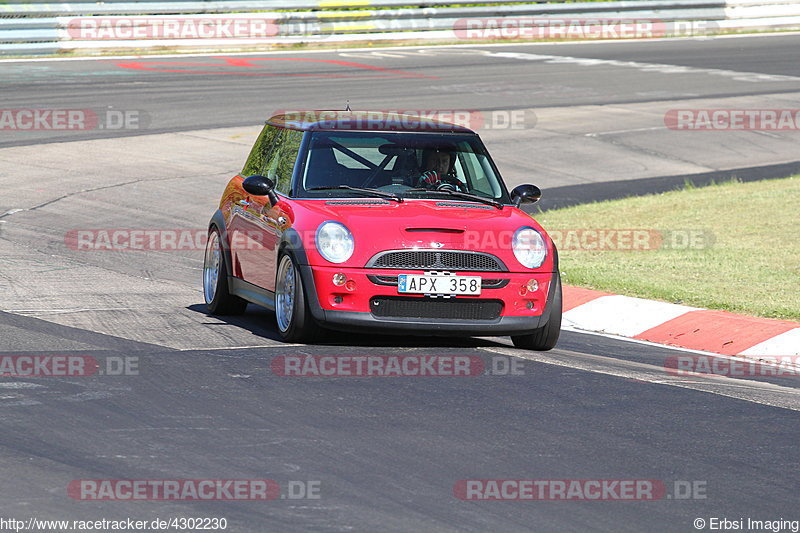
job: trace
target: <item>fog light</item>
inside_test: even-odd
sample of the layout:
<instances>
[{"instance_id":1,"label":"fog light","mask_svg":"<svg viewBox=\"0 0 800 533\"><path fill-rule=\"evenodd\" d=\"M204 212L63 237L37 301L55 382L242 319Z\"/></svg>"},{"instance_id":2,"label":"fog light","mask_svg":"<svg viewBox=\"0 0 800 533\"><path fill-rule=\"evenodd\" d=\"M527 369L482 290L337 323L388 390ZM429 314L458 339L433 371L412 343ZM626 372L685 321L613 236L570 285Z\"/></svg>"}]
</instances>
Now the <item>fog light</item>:
<instances>
[{"instance_id":1,"label":"fog light","mask_svg":"<svg viewBox=\"0 0 800 533\"><path fill-rule=\"evenodd\" d=\"M355 281L351 280L348 280L345 285L345 288L349 291L354 291L356 287L356 285Z\"/></svg>"},{"instance_id":2,"label":"fog light","mask_svg":"<svg viewBox=\"0 0 800 533\"><path fill-rule=\"evenodd\" d=\"M528 290L532 292L536 292L538 289L539 285L537 280L536 279L532 279L528 281L527 285L526 285Z\"/></svg>"},{"instance_id":3,"label":"fog light","mask_svg":"<svg viewBox=\"0 0 800 533\"><path fill-rule=\"evenodd\" d=\"M527 309L531 310L533 309L534 305L532 301L528 301L526 305Z\"/></svg>"},{"instance_id":4,"label":"fog light","mask_svg":"<svg viewBox=\"0 0 800 533\"><path fill-rule=\"evenodd\" d=\"M333 275L333 281L334 285L338 286L342 286L346 283L347 279L346 275L342 273L337 273Z\"/></svg>"},{"instance_id":5,"label":"fog light","mask_svg":"<svg viewBox=\"0 0 800 533\"><path fill-rule=\"evenodd\" d=\"M342 296L335 296L334 299L334 303L337 304L341 304L343 300Z\"/></svg>"}]
</instances>

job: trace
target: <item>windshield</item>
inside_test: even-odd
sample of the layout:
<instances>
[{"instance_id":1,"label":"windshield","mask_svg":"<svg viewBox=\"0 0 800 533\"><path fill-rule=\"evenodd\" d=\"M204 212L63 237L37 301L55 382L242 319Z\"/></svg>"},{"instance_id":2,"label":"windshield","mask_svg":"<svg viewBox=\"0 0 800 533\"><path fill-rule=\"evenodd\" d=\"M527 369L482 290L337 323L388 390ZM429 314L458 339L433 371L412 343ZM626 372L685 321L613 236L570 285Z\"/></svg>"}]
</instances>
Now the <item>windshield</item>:
<instances>
[{"instance_id":1,"label":"windshield","mask_svg":"<svg viewBox=\"0 0 800 533\"><path fill-rule=\"evenodd\" d=\"M509 204L508 194L489 156L477 135L425 133L362 132L313 132L303 166L302 178L297 189L300 197L353 197L353 191L336 188L343 186L373 189L405 197L442 198L449 191L468 194Z\"/></svg>"}]
</instances>

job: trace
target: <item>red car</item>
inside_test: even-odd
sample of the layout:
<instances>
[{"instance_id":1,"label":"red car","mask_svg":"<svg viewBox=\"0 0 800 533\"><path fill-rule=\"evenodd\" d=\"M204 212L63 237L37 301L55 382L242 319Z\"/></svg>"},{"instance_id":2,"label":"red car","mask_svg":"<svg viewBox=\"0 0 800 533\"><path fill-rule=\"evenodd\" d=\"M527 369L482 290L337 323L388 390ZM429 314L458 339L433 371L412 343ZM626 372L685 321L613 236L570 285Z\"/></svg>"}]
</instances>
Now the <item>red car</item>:
<instances>
[{"instance_id":1,"label":"red car","mask_svg":"<svg viewBox=\"0 0 800 533\"><path fill-rule=\"evenodd\" d=\"M517 347L539 350L553 349L559 336L562 310L557 252L546 231L518 205L539 200L539 188L522 184L509 193L479 136L465 127L411 116L370 112L316 112L271 117L259 136L241 173L231 179L210 222L203 277L205 299L210 313L220 315L243 313L248 302L274 310L279 334L286 342L312 342L324 334L325 328L411 335L510 336Z\"/></svg>"}]
</instances>

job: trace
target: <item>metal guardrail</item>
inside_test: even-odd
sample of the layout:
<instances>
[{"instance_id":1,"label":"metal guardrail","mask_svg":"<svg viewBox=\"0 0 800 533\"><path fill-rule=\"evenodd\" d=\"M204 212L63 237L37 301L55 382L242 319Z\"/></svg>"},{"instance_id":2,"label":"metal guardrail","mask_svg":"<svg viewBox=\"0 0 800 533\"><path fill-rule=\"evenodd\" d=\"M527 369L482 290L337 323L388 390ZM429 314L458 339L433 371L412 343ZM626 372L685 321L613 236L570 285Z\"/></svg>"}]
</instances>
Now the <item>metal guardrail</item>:
<instances>
[{"instance_id":1,"label":"metal guardrail","mask_svg":"<svg viewBox=\"0 0 800 533\"><path fill-rule=\"evenodd\" d=\"M582 20L584 32L632 23L654 24L659 36L698 35L720 31L789 29L800 28L800 0L652 0L562 3L540 3L509 0L482 0L480 6L452 0L415 0L411 8L408 0L372 0L367 9L361 1L261 0L156 0L118 1L73 0L69 3L46 0L19 1L0 5L0 55L62 54L76 51L87 53L157 49L200 50L246 50L300 43L391 41L451 41L498 40L517 37L552 39L581 37L580 33L567 35L570 21ZM614 37L613 27L608 37Z\"/></svg>"}]
</instances>

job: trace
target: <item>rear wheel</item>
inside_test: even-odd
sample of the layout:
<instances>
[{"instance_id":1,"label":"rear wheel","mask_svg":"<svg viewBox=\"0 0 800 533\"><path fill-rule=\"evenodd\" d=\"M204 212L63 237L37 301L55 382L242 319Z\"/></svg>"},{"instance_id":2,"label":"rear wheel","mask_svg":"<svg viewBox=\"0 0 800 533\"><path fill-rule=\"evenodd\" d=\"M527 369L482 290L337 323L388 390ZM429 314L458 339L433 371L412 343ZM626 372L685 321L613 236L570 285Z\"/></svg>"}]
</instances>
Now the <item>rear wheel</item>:
<instances>
[{"instance_id":1,"label":"rear wheel","mask_svg":"<svg viewBox=\"0 0 800 533\"><path fill-rule=\"evenodd\" d=\"M548 321L545 325L534 330L531 334L515 336L511 337L515 347L525 349L540 351L546 351L555 347L559 337L562 318L562 290L561 286L560 275L556 273L554 276L556 279L553 290L556 291L550 304L550 312Z\"/></svg>"},{"instance_id":2,"label":"rear wheel","mask_svg":"<svg viewBox=\"0 0 800 533\"><path fill-rule=\"evenodd\" d=\"M233 315L242 314L245 310L247 302L237 296L230 294L228 284L229 269L226 262L220 234L218 228L214 227L209 232L204 259L203 278L204 297L209 313L216 315Z\"/></svg>"},{"instance_id":3,"label":"rear wheel","mask_svg":"<svg viewBox=\"0 0 800 533\"><path fill-rule=\"evenodd\" d=\"M319 336L320 328L311 314L308 305L305 291L299 271L290 254L284 252L279 260L276 278L275 303L275 312L278 331L282 339L287 342L293 342L312 343Z\"/></svg>"}]
</instances>

